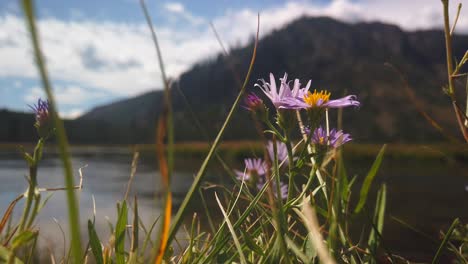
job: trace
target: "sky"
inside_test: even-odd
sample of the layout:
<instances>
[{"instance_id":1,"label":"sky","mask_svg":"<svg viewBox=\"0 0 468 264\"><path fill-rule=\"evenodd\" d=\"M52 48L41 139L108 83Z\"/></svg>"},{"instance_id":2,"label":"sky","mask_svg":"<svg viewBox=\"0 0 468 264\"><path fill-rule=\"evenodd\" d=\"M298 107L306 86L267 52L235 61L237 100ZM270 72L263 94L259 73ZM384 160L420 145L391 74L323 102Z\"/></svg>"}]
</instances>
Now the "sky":
<instances>
[{"instance_id":1,"label":"sky","mask_svg":"<svg viewBox=\"0 0 468 264\"><path fill-rule=\"evenodd\" d=\"M77 0L73 1L53 0L35 0L41 44L61 116L68 118L75 118L96 106L133 96L162 87L161 76L149 29L144 19L138 0ZM160 1L146 0L160 43L167 74L172 78L176 78L196 63L216 56L221 49L210 26L212 22L227 47L243 45L253 38L256 29L257 13L260 13L260 38L302 16L328 16L349 23L378 21L397 25L408 31L443 28L442 5L440 0L305 0L289 1L267 0L202 0ZM30 111L30 107L44 94L33 59L30 43L19 1L0 0L0 109L5 108L16 111ZM462 9L456 33L468 33L468 6ZM452 0L450 7L453 21L459 0Z\"/></svg>"}]
</instances>

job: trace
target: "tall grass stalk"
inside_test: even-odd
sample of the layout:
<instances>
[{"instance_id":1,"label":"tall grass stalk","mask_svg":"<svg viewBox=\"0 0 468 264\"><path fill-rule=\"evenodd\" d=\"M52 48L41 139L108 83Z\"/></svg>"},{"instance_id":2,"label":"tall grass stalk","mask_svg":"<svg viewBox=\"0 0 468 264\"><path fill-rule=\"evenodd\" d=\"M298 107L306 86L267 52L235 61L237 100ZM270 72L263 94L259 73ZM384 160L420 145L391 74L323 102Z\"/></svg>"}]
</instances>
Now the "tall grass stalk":
<instances>
[{"instance_id":1,"label":"tall grass stalk","mask_svg":"<svg viewBox=\"0 0 468 264\"><path fill-rule=\"evenodd\" d=\"M302 213L297 212L304 222L309 232L312 243L316 249L319 257L322 263L329 264L334 264L336 263L328 251L327 247L324 243L324 241L320 231L320 227L318 221L315 211L308 201L304 200L302 204Z\"/></svg>"},{"instance_id":2,"label":"tall grass stalk","mask_svg":"<svg viewBox=\"0 0 468 264\"><path fill-rule=\"evenodd\" d=\"M39 40L39 34L37 29L34 9L33 0L22 0L22 4L28 30L30 34L32 44L36 63L42 82L46 94L51 108L51 112L54 122L60 155L64 170L69 222L71 237L71 241L72 261L79 264L82 260L82 253L80 227L79 207L74 190L74 182L68 142L63 122L59 117L53 93L51 84L49 80L44 60L43 53L41 50Z\"/></svg>"},{"instance_id":3,"label":"tall grass stalk","mask_svg":"<svg viewBox=\"0 0 468 264\"><path fill-rule=\"evenodd\" d=\"M187 207L196 191L199 187L204 176L208 165L220 142L225 130L229 123L234 113L238 106L247 86L253 67L255 61L258 42L259 28L260 19L258 16L258 23L255 43L251 60L243 85L227 116L220 130L209 151L198 172L179 209L176 214L173 222L170 229L169 233L168 242L170 243L174 238L177 231L179 227L182 222L184 214L187 209Z\"/></svg>"},{"instance_id":4,"label":"tall grass stalk","mask_svg":"<svg viewBox=\"0 0 468 264\"><path fill-rule=\"evenodd\" d=\"M460 62L455 65L453 60L452 41L453 34L455 30L456 24L458 20L461 8L461 4L459 5L456 17L452 28L450 27L449 6L449 0L441 0L443 5L444 29L446 52L447 75L448 77L448 86L446 92L450 98L457 120L460 130L466 142L468 143L468 86L467 88L467 92L465 95L467 98L467 104L465 114L458 105L455 93L455 86L454 84L455 78L460 77L465 75L459 75L458 72L467 61L468 50L465 54ZM456 66L454 70L454 65Z\"/></svg>"},{"instance_id":5,"label":"tall grass stalk","mask_svg":"<svg viewBox=\"0 0 468 264\"><path fill-rule=\"evenodd\" d=\"M158 123L158 126L156 138L156 152L158 156L160 172L165 195L163 200L164 208L162 216L163 221L161 223L156 252L155 263L157 264L162 263L167 246L170 241L168 237L169 233L169 228L172 215L172 205L171 182L171 178L173 169L174 153L174 139L173 116L172 104L169 80L168 79L165 71L164 62L158 41L149 12L146 7L144 0L140 0L140 4L149 28L151 32L152 39L156 50L164 86L164 102L162 114ZM167 135L167 156L165 150L164 139Z\"/></svg>"}]
</instances>

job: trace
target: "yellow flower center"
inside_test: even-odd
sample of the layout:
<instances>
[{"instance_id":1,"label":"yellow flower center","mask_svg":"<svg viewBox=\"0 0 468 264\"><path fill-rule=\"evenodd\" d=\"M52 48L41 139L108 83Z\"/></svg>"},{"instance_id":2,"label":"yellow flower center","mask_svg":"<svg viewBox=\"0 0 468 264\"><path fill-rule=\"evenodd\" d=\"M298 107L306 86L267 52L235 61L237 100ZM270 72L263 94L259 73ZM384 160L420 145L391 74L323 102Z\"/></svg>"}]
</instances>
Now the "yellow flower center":
<instances>
[{"instance_id":1,"label":"yellow flower center","mask_svg":"<svg viewBox=\"0 0 468 264\"><path fill-rule=\"evenodd\" d=\"M319 137L319 144L323 145L325 142L325 138L323 137Z\"/></svg>"},{"instance_id":2,"label":"yellow flower center","mask_svg":"<svg viewBox=\"0 0 468 264\"><path fill-rule=\"evenodd\" d=\"M328 102L330 97L331 93L325 90L321 90L320 92L317 92L317 90L313 90L315 91L312 93L309 91L307 95L304 96L304 101L309 105L312 107L317 105L320 100L321 103L319 104L322 104Z\"/></svg>"}]
</instances>

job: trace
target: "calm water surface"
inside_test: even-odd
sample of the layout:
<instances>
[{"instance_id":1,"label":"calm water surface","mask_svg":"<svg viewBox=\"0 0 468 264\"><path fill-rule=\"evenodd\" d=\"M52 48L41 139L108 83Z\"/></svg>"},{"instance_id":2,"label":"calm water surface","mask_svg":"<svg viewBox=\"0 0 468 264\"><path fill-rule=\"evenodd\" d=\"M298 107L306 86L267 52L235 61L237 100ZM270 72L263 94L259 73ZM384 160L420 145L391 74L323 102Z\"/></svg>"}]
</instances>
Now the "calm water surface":
<instances>
[{"instance_id":1,"label":"calm water surface","mask_svg":"<svg viewBox=\"0 0 468 264\"><path fill-rule=\"evenodd\" d=\"M129 150L121 149L104 150L97 149L81 150L73 155L72 162L74 170L75 184L79 183L79 174L78 169L82 167L83 179L83 189L77 192L80 205L80 216L83 226L82 231L83 235L87 235L86 222L93 217L93 196L96 204L96 219L97 231L102 239L107 239L109 235L108 220L115 225L116 217L116 202L122 200L125 193L131 170L132 154ZM145 162L139 161L129 197L138 195L139 203L139 213L145 225L149 228L154 220L160 213L158 203L154 197L160 192L159 174L153 162ZM55 250L62 247L62 235L59 224L68 235L67 217L68 213L66 203L65 191L42 193L42 201L49 195L52 195L40 214L37 221L41 236L42 244ZM25 177L28 173L27 164L17 152L0 152L0 216L5 211L11 201L26 191L27 185ZM45 155L38 168L38 182L41 188L64 187L63 170L60 159L54 155ZM180 203L183 196L191 184L192 172L177 171L173 177L174 204ZM15 208L14 214L17 220L22 212L23 203L19 202Z\"/></svg>"},{"instance_id":2,"label":"calm water surface","mask_svg":"<svg viewBox=\"0 0 468 264\"><path fill-rule=\"evenodd\" d=\"M384 243L395 252L415 260L428 258L436 252L437 245L396 222L393 217L401 219L421 231L437 239L439 230L445 230L456 216L468 222L468 163L460 161L435 161L430 162L414 161L385 161L377 177L377 183L385 182L387 186L387 217L384 232ZM93 196L96 203L96 221L101 238L109 238L108 221L114 222L116 213L115 202L123 199L131 169L132 153L126 149L105 149L93 148L74 152L72 161L75 175L75 181L78 182L78 168L83 167L83 190L79 191L80 213L82 223L93 217ZM132 188L131 196L138 195L140 214L146 226L150 226L152 221L159 215L159 207L153 196L159 191L159 175L152 159L139 162ZM4 212L11 201L26 190L25 176L28 172L26 164L19 154L5 151L0 153L0 215ZM67 232L67 213L65 192L56 190L38 218L38 225L41 230L42 244L57 250L63 246L59 225ZM63 186L63 172L60 161L56 156L46 155L39 168L38 181L42 188ZM174 203L179 203L190 185L197 167L201 162L192 160L178 160L177 164L192 164L187 168L176 171L173 180ZM357 175L359 180L364 177L372 161L361 161L357 162L348 162L347 166L350 175ZM15 216L19 217L22 207L22 202L16 205ZM210 179L215 182L223 175L211 175ZM86 224L81 231L86 235ZM354 190L356 196L360 190ZM42 194L43 200L48 194Z\"/></svg>"}]
</instances>

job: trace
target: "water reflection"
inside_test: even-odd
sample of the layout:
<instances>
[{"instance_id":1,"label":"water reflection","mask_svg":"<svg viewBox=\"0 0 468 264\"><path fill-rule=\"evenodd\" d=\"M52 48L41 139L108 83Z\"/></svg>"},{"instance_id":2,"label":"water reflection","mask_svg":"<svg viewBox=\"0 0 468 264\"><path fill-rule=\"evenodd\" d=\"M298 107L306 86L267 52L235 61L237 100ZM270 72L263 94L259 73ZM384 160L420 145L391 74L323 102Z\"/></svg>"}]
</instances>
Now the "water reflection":
<instances>
[{"instance_id":1,"label":"water reflection","mask_svg":"<svg viewBox=\"0 0 468 264\"><path fill-rule=\"evenodd\" d=\"M123 199L131 170L132 153L128 151L120 151L110 153L96 152L91 151L83 153L74 154L72 160L76 185L79 181L78 169L83 167L83 190L77 191L80 207L80 215L82 226L82 234L86 237L87 232L86 221L93 218L93 196L96 204L96 230L105 243L110 234L109 221L114 225L116 220L116 202ZM60 227L65 231L65 235L68 236L67 216L68 215L65 191L42 192L42 201L51 194L50 198L38 217L36 223L40 230L40 240L42 245L54 250L56 254L62 252L63 246L63 237ZM133 202L133 196L137 195L139 200L139 213L144 225L149 228L160 213L155 194L160 193L159 174L151 162L139 162L129 196ZM26 162L22 160L20 155L15 153L3 153L0 157L0 212L4 212L11 201L26 191L27 185L26 177L28 170ZM38 171L39 188L55 188L64 186L63 170L61 166L61 162L57 156L48 154L41 162ZM173 177L174 202L177 206L191 183L192 173L186 172L176 172ZM14 220L19 219L23 205L23 201L19 201L14 212Z\"/></svg>"}]
</instances>

